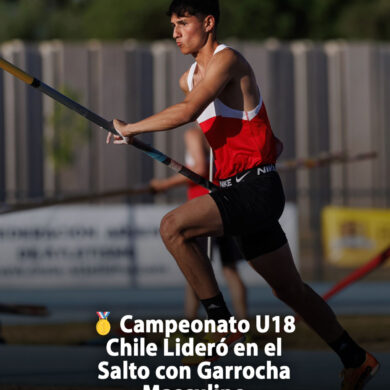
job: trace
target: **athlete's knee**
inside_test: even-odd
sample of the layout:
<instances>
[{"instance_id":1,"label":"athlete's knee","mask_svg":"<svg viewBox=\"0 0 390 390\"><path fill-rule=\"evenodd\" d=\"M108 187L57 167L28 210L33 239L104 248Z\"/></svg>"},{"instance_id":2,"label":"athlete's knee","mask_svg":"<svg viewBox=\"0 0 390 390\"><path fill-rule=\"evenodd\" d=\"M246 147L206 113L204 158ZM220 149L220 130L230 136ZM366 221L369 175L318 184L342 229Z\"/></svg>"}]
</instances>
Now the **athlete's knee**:
<instances>
[{"instance_id":1,"label":"athlete's knee","mask_svg":"<svg viewBox=\"0 0 390 390\"><path fill-rule=\"evenodd\" d=\"M169 246L183 238L181 233L181 229L182 230L177 217L174 212L169 212L171 213L166 214L161 221L160 226L160 234L162 238L165 245Z\"/></svg>"}]
</instances>

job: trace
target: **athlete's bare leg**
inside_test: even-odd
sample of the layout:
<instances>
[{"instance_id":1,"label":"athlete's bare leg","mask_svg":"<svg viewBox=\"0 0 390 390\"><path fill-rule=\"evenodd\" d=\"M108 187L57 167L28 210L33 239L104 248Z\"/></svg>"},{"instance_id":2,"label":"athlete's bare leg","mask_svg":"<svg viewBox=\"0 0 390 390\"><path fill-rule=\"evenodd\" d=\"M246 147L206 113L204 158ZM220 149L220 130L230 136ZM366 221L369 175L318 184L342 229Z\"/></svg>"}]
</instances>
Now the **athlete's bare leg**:
<instances>
[{"instance_id":1,"label":"athlete's bare leg","mask_svg":"<svg viewBox=\"0 0 390 390\"><path fill-rule=\"evenodd\" d=\"M229 289L235 314L238 319L247 319L247 299L246 288L243 282L235 265L227 265L222 267L222 270Z\"/></svg>"},{"instance_id":2,"label":"athlete's bare leg","mask_svg":"<svg viewBox=\"0 0 390 390\"><path fill-rule=\"evenodd\" d=\"M208 194L194 199L173 210L165 216L161 222L160 233L165 245L176 261L187 280L194 290L199 299L207 299L215 296L220 293L210 261L200 248L198 244L194 238L210 235L215 236L219 236L223 234L223 226L221 217L218 208L213 200Z\"/></svg>"},{"instance_id":3,"label":"athlete's bare leg","mask_svg":"<svg viewBox=\"0 0 390 390\"><path fill-rule=\"evenodd\" d=\"M337 320L335 314L326 302L306 284L302 280L294 264L289 245L285 244L284 246L275 251L256 258L249 262L254 269L265 279L272 288L275 295L289 306L327 343L332 342L339 338L343 332L343 329Z\"/></svg>"},{"instance_id":4,"label":"athlete's bare leg","mask_svg":"<svg viewBox=\"0 0 390 390\"><path fill-rule=\"evenodd\" d=\"M197 318L198 311L199 307L199 300L191 286L187 283L186 285L185 296L185 301L184 310L185 318L189 320L193 320Z\"/></svg>"},{"instance_id":5,"label":"athlete's bare leg","mask_svg":"<svg viewBox=\"0 0 390 390\"><path fill-rule=\"evenodd\" d=\"M223 235L222 220L217 207L212 198L206 195L192 200L169 213L164 217L161 223L161 235L166 246L177 262L183 273L199 298L206 299L217 295L219 290L210 261L202 252L193 238L208 235ZM343 329L337 320L334 313L324 300L303 282L294 264L288 244L275 251L261 256L250 261L251 266L268 282L277 296L294 310L316 332L327 342L333 342L343 333Z\"/></svg>"}]
</instances>

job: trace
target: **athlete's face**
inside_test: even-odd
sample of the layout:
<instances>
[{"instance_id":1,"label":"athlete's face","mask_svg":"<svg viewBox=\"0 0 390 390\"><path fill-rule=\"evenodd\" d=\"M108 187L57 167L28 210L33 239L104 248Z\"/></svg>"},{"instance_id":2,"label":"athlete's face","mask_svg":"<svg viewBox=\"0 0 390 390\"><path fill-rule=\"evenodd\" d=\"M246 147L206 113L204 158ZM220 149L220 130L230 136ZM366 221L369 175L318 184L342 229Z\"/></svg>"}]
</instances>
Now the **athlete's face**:
<instances>
[{"instance_id":1,"label":"athlete's face","mask_svg":"<svg viewBox=\"0 0 390 390\"><path fill-rule=\"evenodd\" d=\"M187 14L181 17L175 14L173 14L171 18L171 23L173 30L173 36L178 46L183 54L189 54L197 52L205 43L207 39L207 33L208 29L204 19L203 21L196 16Z\"/></svg>"}]
</instances>

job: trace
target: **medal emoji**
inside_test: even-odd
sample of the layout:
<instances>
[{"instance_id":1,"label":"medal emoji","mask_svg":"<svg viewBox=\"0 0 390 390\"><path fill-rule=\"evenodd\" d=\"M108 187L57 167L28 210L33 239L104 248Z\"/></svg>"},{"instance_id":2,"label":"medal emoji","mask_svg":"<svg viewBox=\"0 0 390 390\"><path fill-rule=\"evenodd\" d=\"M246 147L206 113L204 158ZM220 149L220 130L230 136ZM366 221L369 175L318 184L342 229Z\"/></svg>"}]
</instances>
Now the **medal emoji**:
<instances>
[{"instance_id":1,"label":"medal emoji","mask_svg":"<svg viewBox=\"0 0 390 390\"><path fill-rule=\"evenodd\" d=\"M111 326L107 318L109 316L110 312L96 312L99 318L99 320L96 325L96 330L99 335L104 336L108 334L110 332Z\"/></svg>"}]
</instances>

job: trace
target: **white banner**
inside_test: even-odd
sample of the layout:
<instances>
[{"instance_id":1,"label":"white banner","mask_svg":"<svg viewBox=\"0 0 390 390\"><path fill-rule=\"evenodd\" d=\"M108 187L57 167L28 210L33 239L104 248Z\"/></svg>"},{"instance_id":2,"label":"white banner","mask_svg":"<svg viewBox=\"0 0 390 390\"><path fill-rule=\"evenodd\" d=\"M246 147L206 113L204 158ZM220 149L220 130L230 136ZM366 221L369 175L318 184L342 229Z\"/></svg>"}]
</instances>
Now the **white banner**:
<instances>
[{"instance_id":1,"label":"white banner","mask_svg":"<svg viewBox=\"0 0 390 390\"><path fill-rule=\"evenodd\" d=\"M184 278L174 260L163 245L159 233L159 225L162 218L174 206L148 205L116 205L112 206L62 206L0 216L0 285L2 289L41 288L94 287L108 288L117 287L155 287L184 285ZM295 259L298 259L297 217L295 205L287 205L281 223L287 234ZM258 284L262 281L244 261L239 265L247 284ZM213 263L217 271L217 278L221 279L217 250L215 251L216 259Z\"/></svg>"}]
</instances>

